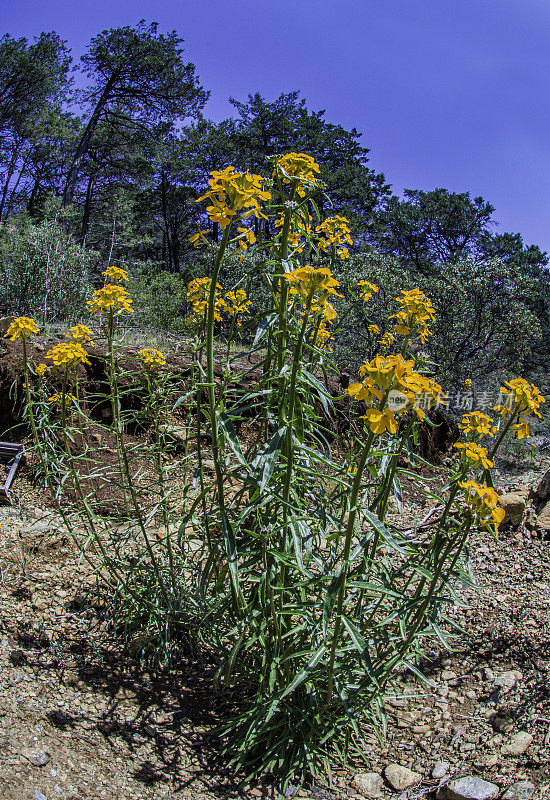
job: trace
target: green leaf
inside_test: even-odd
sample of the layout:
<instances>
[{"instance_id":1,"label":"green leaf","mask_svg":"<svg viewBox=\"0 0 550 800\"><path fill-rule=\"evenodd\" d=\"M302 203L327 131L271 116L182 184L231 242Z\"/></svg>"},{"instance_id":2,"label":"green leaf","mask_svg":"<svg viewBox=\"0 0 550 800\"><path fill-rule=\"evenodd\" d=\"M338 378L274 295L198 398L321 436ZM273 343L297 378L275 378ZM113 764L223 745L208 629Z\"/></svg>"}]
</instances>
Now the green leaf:
<instances>
[{"instance_id":1,"label":"green leaf","mask_svg":"<svg viewBox=\"0 0 550 800\"><path fill-rule=\"evenodd\" d=\"M333 402L332 395L327 390L325 386L312 374L303 367L301 370L301 376L305 379L305 383L315 390L327 415L330 413L330 408L333 408Z\"/></svg>"},{"instance_id":2,"label":"green leaf","mask_svg":"<svg viewBox=\"0 0 550 800\"><path fill-rule=\"evenodd\" d=\"M219 423L234 454L241 465L248 468L248 464L242 452L233 424L229 416L226 412L219 412L217 415Z\"/></svg>"},{"instance_id":3,"label":"green leaf","mask_svg":"<svg viewBox=\"0 0 550 800\"><path fill-rule=\"evenodd\" d=\"M252 345L254 346L262 339L278 319L278 312L273 312L266 315L259 321L254 340Z\"/></svg>"},{"instance_id":4,"label":"green leaf","mask_svg":"<svg viewBox=\"0 0 550 800\"><path fill-rule=\"evenodd\" d=\"M406 555L406 550L396 542L392 535L378 517L373 514L367 509L363 509L362 513L369 521L385 542L393 549L403 555Z\"/></svg>"}]
</instances>

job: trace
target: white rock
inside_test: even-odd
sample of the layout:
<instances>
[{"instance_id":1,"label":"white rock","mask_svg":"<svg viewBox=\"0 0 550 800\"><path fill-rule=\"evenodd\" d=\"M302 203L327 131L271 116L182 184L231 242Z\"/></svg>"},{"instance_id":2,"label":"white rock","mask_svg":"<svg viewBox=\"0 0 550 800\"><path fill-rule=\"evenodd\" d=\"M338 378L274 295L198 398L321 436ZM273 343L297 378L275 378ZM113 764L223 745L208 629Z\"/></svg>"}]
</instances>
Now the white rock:
<instances>
[{"instance_id":1,"label":"white rock","mask_svg":"<svg viewBox=\"0 0 550 800\"><path fill-rule=\"evenodd\" d=\"M533 735L532 735L525 731L520 731L511 736L510 740L502 748L503 754L510 755L521 755L526 752L533 740Z\"/></svg>"},{"instance_id":2,"label":"white rock","mask_svg":"<svg viewBox=\"0 0 550 800\"><path fill-rule=\"evenodd\" d=\"M519 781L510 786L502 796L502 800L529 800L534 793L535 789L534 784L526 780L524 781Z\"/></svg>"},{"instance_id":3,"label":"white rock","mask_svg":"<svg viewBox=\"0 0 550 800\"><path fill-rule=\"evenodd\" d=\"M431 773L431 777L435 779L440 779L447 775L450 770L450 766L449 762L442 761L438 761L434 766Z\"/></svg>"},{"instance_id":4,"label":"white rock","mask_svg":"<svg viewBox=\"0 0 550 800\"><path fill-rule=\"evenodd\" d=\"M382 776L374 772L359 772L354 775L352 782L353 787L361 794L368 798L379 798L383 796L385 785Z\"/></svg>"},{"instance_id":5,"label":"white rock","mask_svg":"<svg viewBox=\"0 0 550 800\"><path fill-rule=\"evenodd\" d=\"M500 791L499 786L474 776L467 776L452 781L445 786L439 789L436 796L437 800L492 800L499 795Z\"/></svg>"},{"instance_id":6,"label":"white rock","mask_svg":"<svg viewBox=\"0 0 550 800\"><path fill-rule=\"evenodd\" d=\"M523 676L521 672L517 670L511 670L509 671L505 671L497 675L494 681L494 685L500 687L503 693L509 692Z\"/></svg>"},{"instance_id":7,"label":"white rock","mask_svg":"<svg viewBox=\"0 0 550 800\"><path fill-rule=\"evenodd\" d=\"M394 763L389 765L385 768L384 773L386 779L392 788L398 791L402 791L411 787L423 780L421 775L399 764Z\"/></svg>"}]
</instances>

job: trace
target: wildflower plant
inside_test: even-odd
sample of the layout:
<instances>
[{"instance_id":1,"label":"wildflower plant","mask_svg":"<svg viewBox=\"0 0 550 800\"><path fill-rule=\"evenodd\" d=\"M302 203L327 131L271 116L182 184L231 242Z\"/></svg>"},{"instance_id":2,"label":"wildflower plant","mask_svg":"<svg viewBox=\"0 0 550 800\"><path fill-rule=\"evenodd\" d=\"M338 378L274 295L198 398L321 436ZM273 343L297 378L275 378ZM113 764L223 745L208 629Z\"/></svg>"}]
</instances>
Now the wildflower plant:
<instances>
[{"instance_id":1,"label":"wildflower plant","mask_svg":"<svg viewBox=\"0 0 550 800\"><path fill-rule=\"evenodd\" d=\"M216 664L215 686L221 692L232 690L238 709L219 728L224 753L244 777L269 772L283 792L290 780L329 772L336 757L345 758L351 748L363 753L365 732L384 729L384 697L392 691L398 670L408 669L421 678L417 663L429 637L446 640L438 620L452 601L454 581L471 581L461 558L470 532L484 526L496 533L503 517L490 476L496 450L512 425L518 436L543 401L536 388L519 378L506 383L499 412L504 419L500 433L492 417L476 412L465 416L460 426L464 435L446 486L440 491L425 489L438 503L431 522L402 529L402 479L423 481L402 463L404 454L414 464L418 425L429 424L434 407L447 403L445 391L416 349L430 337L435 314L430 299L417 289L402 291L395 299L395 312L386 331L367 319L372 348L345 393L351 432L342 440L334 437L335 399L326 380L336 367L331 360L331 341L338 331L337 301L344 290L334 275L335 257L344 258L352 240L347 221L339 216L319 223L314 197L322 190L319 167L308 154L291 153L273 158L272 181L232 168L213 172L203 201L207 218L224 232L217 247L200 230L193 243L212 248L211 274L191 280L187 294L194 334L194 362L187 386L170 378L164 353L146 346L137 353L134 372L126 373L117 354L118 319L133 308L121 274L107 270L105 287L95 292L89 310L100 315L107 334L107 370L112 421L108 429L116 442L118 487L122 487L123 531L106 537L83 485L78 493L89 535L112 577L127 634L149 642L140 651L170 663L184 639L187 650L205 652ZM254 317L254 300L244 289L250 274L228 291L219 283L223 263L247 248L259 254L252 267L270 293L271 308ZM143 388L149 430L145 465L134 469L121 377ZM240 326L253 328L253 343L237 363L228 348L214 348L220 329L230 341ZM186 409L185 441L177 456L167 447L166 419L181 407ZM72 371L84 338L75 335L54 353L60 367ZM356 291L366 313L378 286L363 280ZM273 237L261 239L242 220L268 221ZM488 436L494 443L490 453L482 442ZM397 518L389 512L391 499L399 510ZM206 468L205 448L214 468ZM237 435L247 425L247 437Z\"/></svg>"}]
</instances>

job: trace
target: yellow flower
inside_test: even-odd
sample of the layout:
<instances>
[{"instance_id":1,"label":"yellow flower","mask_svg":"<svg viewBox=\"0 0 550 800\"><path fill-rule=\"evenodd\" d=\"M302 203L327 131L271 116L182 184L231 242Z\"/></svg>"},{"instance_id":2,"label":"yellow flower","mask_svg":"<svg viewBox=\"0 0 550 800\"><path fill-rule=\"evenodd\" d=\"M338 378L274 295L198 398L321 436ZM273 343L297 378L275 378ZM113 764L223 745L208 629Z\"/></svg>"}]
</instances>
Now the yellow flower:
<instances>
[{"instance_id":1,"label":"yellow flower","mask_svg":"<svg viewBox=\"0 0 550 800\"><path fill-rule=\"evenodd\" d=\"M36 367L36 372L41 378L45 375L47 368L46 364L42 363Z\"/></svg>"},{"instance_id":2,"label":"yellow flower","mask_svg":"<svg viewBox=\"0 0 550 800\"><path fill-rule=\"evenodd\" d=\"M368 332L373 335L377 335L380 334L380 328L375 324L372 324L368 325Z\"/></svg>"},{"instance_id":3,"label":"yellow flower","mask_svg":"<svg viewBox=\"0 0 550 800\"><path fill-rule=\"evenodd\" d=\"M405 373L399 382L398 389L406 398L406 402L401 406L400 411L402 413L412 409L422 421L425 417L425 411L430 409L437 405L446 405L448 396L443 391L442 387L433 379L416 372Z\"/></svg>"},{"instance_id":4,"label":"yellow flower","mask_svg":"<svg viewBox=\"0 0 550 800\"><path fill-rule=\"evenodd\" d=\"M404 376L411 373L414 363L412 360L406 361L401 354L386 357L378 355L372 361L361 366L358 373L362 376L368 374L373 378L376 384L382 391L392 387L399 388L397 385Z\"/></svg>"},{"instance_id":5,"label":"yellow flower","mask_svg":"<svg viewBox=\"0 0 550 800\"><path fill-rule=\"evenodd\" d=\"M326 324L323 319L320 324L316 334L316 343L317 347L321 350L326 350L332 352L333 349L330 343L334 338L332 332L326 328Z\"/></svg>"},{"instance_id":6,"label":"yellow flower","mask_svg":"<svg viewBox=\"0 0 550 800\"><path fill-rule=\"evenodd\" d=\"M365 302L371 298L373 294L379 291L379 287L368 281L362 280L357 283L360 288L359 295ZM379 333L379 329L377 332Z\"/></svg>"},{"instance_id":7,"label":"yellow flower","mask_svg":"<svg viewBox=\"0 0 550 800\"><path fill-rule=\"evenodd\" d=\"M305 196L304 184L309 188L315 188L319 182L317 176L320 172L320 167L312 156L302 153L291 152L280 157L275 162L273 177L279 176L284 183L297 183L296 189L297 193L301 198Z\"/></svg>"},{"instance_id":8,"label":"yellow flower","mask_svg":"<svg viewBox=\"0 0 550 800\"><path fill-rule=\"evenodd\" d=\"M138 357L149 371L152 371L166 364L166 358L159 350L152 348L143 348L138 353Z\"/></svg>"},{"instance_id":9,"label":"yellow flower","mask_svg":"<svg viewBox=\"0 0 550 800\"><path fill-rule=\"evenodd\" d=\"M193 244L194 247L198 246L199 243L208 243L204 236L209 232L206 230L200 230L189 238L189 242Z\"/></svg>"},{"instance_id":10,"label":"yellow flower","mask_svg":"<svg viewBox=\"0 0 550 800\"><path fill-rule=\"evenodd\" d=\"M472 386L472 380L468 378L469 379L465 379L464 383L464 387L467 388L471 388Z\"/></svg>"},{"instance_id":11,"label":"yellow flower","mask_svg":"<svg viewBox=\"0 0 550 800\"><path fill-rule=\"evenodd\" d=\"M419 289L408 290L401 290L401 296L396 298L397 302L401 305L401 310L391 317L397 320L394 328L396 333L400 335L410 336L414 333L414 338L420 338L423 344L431 333L427 326L428 320L435 320L435 312L429 298L424 295Z\"/></svg>"},{"instance_id":12,"label":"yellow flower","mask_svg":"<svg viewBox=\"0 0 550 800\"><path fill-rule=\"evenodd\" d=\"M211 220L218 223L222 228L227 227L238 212L248 209L242 215L243 219L254 215L256 218L265 217L260 208L260 203L271 198L271 193L262 189L262 183L266 180L261 176L252 174L248 172L243 173L235 172L234 166L229 166L222 172L212 170L209 182L210 188L205 194L198 198L197 203L208 198L213 205L208 206L206 211Z\"/></svg>"},{"instance_id":13,"label":"yellow flower","mask_svg":"<svg viewBox=\"0 0 550 800\"><path fill-rule=\"evenodd\" d=\"M382 434L387 430L390 434L394 434L397 429L397 423L393 412L387 407L382 411L375 409L369 409L363 417L368 420L371 431L378 435Z\"/></svg>"},{"instance_id":14,"label":"yellow flower","mask_svg":"<svg viewBox=\"0 0 550 800\"><path fill-rule=\"evenodd\" d=\"M110 265L102 274L105 278L107 284L118 284L128 281L128 276L126 272L122 269L114 265Z\"/></svg>"},{"instance_id":15,"label":"yellow flower","mask_svg":"<svg viewBox=\"0 0 550 800\"><path fill-rule=\"evenodd\" d=\"M86 352L78 341L71 341L57 344L47 352L46 357L51 360L56 367L61 367L67 369L82 363L90 364Z\"/></svg>"},{"instance_id":16,"label":"yellow flower","mask_svg":"<svg viewBox=\"0 0 550 800\"><path fill-rule=\"evenodd\" d=\"M192 305L193 312L186 324L196 321L204 321L206 317L207 312L211 281L207 276L203 278L194 279L188 284L187 293L187 299ZM223 290L220 284L216 283L214 303L214 319L218 322L222 322L222 314L227 308L227 304L222 294Z\"/></svg>"},{"instance_id":17,"label":"yellow flower","mask_svg":"<svg viewBox=\"0 0 550 800\"><path fill-rule=\"evenodd\" d=\"M324 304L330 295L341 296L335 289L340 285L332 276L329 268L318 268L316 269L309 265L306 265L284 274L284 279L290 283L290 294L299 297L303 305L307 306L311 309L313 304Z\"/></svg>"},{"instance_id":18,"label":"yellow flower","mask_svg":"<svg viewBox=\"0 0 550 800\"><path fill-rule=\"evenodd\" d=\"M251 301L247 299L246 291L241 289L240 290L227 292L225 296L226 300L229 301L226 307L229 314L235 318L238 326L242 324L240 317L241 314L250 313Z\"/></svg>"},{"instance_id":19,"label":"yellow flower","mask_svg":"<svg viewBox=\"0 0 550 800\"><path fill-rule=\"evenodd\" d=\"M74 326L69 329L69 338L73 341L79 342L93 346L94 344L93 339L94 333L87 325L79 324Z\"/></svg>"},{"instance_id":20,"label":"yellow flower","mask_svg":"<svg viewBox=\"0 0 550 800\"><path fill-rule=\"evenodd\" d=\"M33 318L23 317L18 317L10 324L4 338L8 338L13 341L20 339L25 342L30 336L39 332L39 328L36 324Z\"/></svg>"},{"instance_id":21,"label":"yellow flower","mask_svg":"<svg viewBox=\"0 0 550 800\"><path fill-rule=\"evenodd\" d=\"M512 428L518 431L518 439L529 434L528 424L523 417L525 413L537 415L540 419L541 415L538 409L545 402L545 398L540 393L537 387L523 378L519 377L504 383L506 384L500 389L501 401L494 408L503 418L512 412L521 414L519 425L514 425Z\"/></svg>"},{"instance_id":22,"label":"yellow flower","mask_svg":"<svg viewBox=\"0 0 550 800\"><path fill-rule=\"evenodd\" d=\"M347 218L336 215L335 217L329 218L316 227L316 231L319 237L318 248L323 252L333 247L340 258L344 259L350 256L346 244L353 244L351 237Z\"/></svg>"},{"instance_id":23,"label":"yellow flower","mask_svg":"<svg viewBox=\"0 0 550 800\"><path fill-rule=\"evenodd\" d=\"M461 451L461 459L465 466L481 466L488 470L494 466L493 461L488 458L488 453L487 449L473 442L468 443L455 443L453 447Z\"/></svg>"},{"instance_id":24,"label":"yellow flower","mask_svg":"<svg viewBox=\"0 0 550 800\"><path fill-rule=\"evenodd\" d=\"M65 396L60 393L56 393L48 398L46 402L51 405L55 404L58 405L61 405L64 396L66 403L67 401L77 403L77 398L73 395L69 393L65 393Z\"/></svg>"},{"instance_id":25,"label":"yellow flower","mask_svg":"<svg viewBox=\"0 0 550 800\"><path fill-rule=\"evenodd\" d=\"M306 242L311 236L311 225L308 218L303 216L298 212L291 217L288 235L288 242L290 247L294 249L295 253L301 253ZM279 229L278 235L281 235L284 224L284 215L274 220L274 226Z\"/></svg>"},{"instance_id":26,"label":"yellow flower","mask_svg":"<svg viewBox=\"0 0 550 800\"><path fill-rule=\"evenodd\" d=\"M478 437L490 436L493 437L497 431L497 427L491 417L482 412L475 411L464 415L458 427L466 434L472 434Z\"/></svg>"},{"instance_id":27,"label":"yellow flower","mask_svg":"<svg viewBox=\"0 0 550 800\"><path fill-rule=\"evenodd\" d=\"M374 399L381 400L383 395L377 387L372 377L366 376L361 383L351 383L348 387L346 392L357 400L364 400L368 403L372 403Z\"/></svg>"},{"instance_id":28,"label":"yellow flower","mask_svg":"<svg viewBox=\"0 0 550 800\"><path fill-rule=\"evenodd\" d=\"M133 301L123 287L112 284L108 284L101 289L94 292L92 296L92 300L88 301L87 303L92 313L112 312L115 316L125 312L134 313L131 305Z\"/></svg>"},{"instance_id":29,"label":"yellow flower","mask_svg":"<svg viewBox=\"0 0 550 800\"><path fill-rule=\"evenodd\" d=\"M395 340L395 336L388 330L381 338L378 343L383 350L387 350L393 344Z\"/></svg>"},{"instance_id":30,"label":"yellow flower","mask_svg":"<svg viewBox=\"0 0 550 800\"><path fill-rule=\"evenodd\" d=\"M493 488L483 484L479 484L472 480L465 482L459 482L459 486L464 490L464 499L467 506L471 509L475 516L479 525L486 528L493 527L495 533L498 537L498 529L505 516L505 510L498 506L499 498Z\"/></svg>"}]
</instances>

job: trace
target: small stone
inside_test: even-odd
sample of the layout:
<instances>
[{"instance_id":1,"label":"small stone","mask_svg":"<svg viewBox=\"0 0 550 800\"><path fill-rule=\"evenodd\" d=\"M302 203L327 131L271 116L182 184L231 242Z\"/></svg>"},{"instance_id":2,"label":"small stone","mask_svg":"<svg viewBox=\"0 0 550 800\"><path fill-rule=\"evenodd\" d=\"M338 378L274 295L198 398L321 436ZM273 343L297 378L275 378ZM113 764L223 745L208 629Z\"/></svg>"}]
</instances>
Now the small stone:
<instances>
[{"instance_id":1,"label":"small stone","mask_svg":"<svg viewBox=\"0 0 550 800\"><path fill-rule=\"evenodd\" d=\"M514 726L513 721L506 717L496 716L492 722L493 727L497 732L501 733L506 734L511 732Z\"/></svg>"},{"instance_id":2,"label":"small stone","mask_svg":"<svg viewBox=\"0 0 550 800\"><path fill-rule=\"evenodd\" d=\"M508 755L521 755L526 752L533 740L533 735L530 734L524 731L519 731L510 738L509 742L502 747L502 753Z\"/></svg>"},{"instance_id":3,"label":"small stone","mask_svg":"<svg viewBox=\"0 0 550 800\"><path fill-rule=\"evenodd\" d=\"M41 791L37 790L35 790L35 800L47 800L47 798Z\"/></svg>"},{"instance_id":4,"label":"small stone","mask_svg":"<svg viewBox=\"0 0 550 800\"><path fill-rule=\"evenodd\" d=\"M535 789L534 784L526 780L524 781L519 781L510 786L502 796L502 800L529 800L534 793Z\"/></svg>"},{"instance_id":5,"label":"small stone","mask_svg":"<svg viewBox=\"0 0 550 800\"><path fill-rule=\"evenodd\" d=\"M374 772L360 772L355 774L352 781L352 785L359 793L368 798L379 798L383 796L385 785L382 776Z\"/></svg>"},{"instance_id":6,"label":"small stone","mask_svg":"<svg viewBox=\"0 0 550 800\"><path fill-rule=\"evenodd\" d=\"M453 671L449 670L444 670L441 674L441 679L445 681L453 680L457 678L457 674Z\"/></svg>"},{"instance_id":7,"label":"small stone","mask_svg":"<svg viewBox=\"0 0 550 800\"><path fill-rule=\"evenodd\" d=\"M548 532L550 531L550 501L548 501L539 513L537 518L536 527L541 530Z\"/></svg>"},{"instance_id":8,"label":"small stone","mask_svg":"<svg viewBox=\"0 0 550 800\"><path fill-rule=\"evenodd\" d=\"M442 761L438 761L434 766L431 773L431 777L438 780L442 778L448 774L450 770L450 766L449 762Z\"/></svg>"},{"instance_id":9,"label":"small stone","mask_svg":"<svg viewBox=\"0 0 550 800\"><path fill-rule=\"evenodd\" d=\"M501 688L502 693L507 693L512 689L523 676L519 670L511 670L509 671L505 671L497 675L494 681L494 685Z\"/></svg>"},{"instance_id":10,"label":"small stone","mask_svg":"<svg viewBox=\"0 0 550 800\"><path fill-rule=\"evenodd\" d=\"M399 764L394 763L387 766L384 771L385 778L393 789L397 791L403 791L419 783L422 779L421 775Z\"/></svg>"},{"instance_id":11,"label":"small stone","mask_svg":"<svg viewBox=\"0 0 550 800\"><path fill-rule=\"evenodd\" d=\"M514 526L517 526L521 523L525 509L528 495L528 490L524 490L502 494L499 499L500 505L505 511L504 523L510 523Z\"/></svg>"},{"instance_id":12,"label":"small stone","mask_svg":"<svg viewBox=\"0 0 550 800\"><path fill-rule=\"evenodd\" d=\"M439 789L436 796L437 800L492 800L498 796L500 792L500 788L496 785L475 776L466 776L461 778L454 780Z\"/></svg>"},{"instance_id":13,"label":"small stone","mask_svg":"<svg viewBox=\"0 0 550 800\"><path fill-rule=\"evenodd\" d=\"M40 767L45 766L49 762L51 757L49 753L45 751L38 750L34 750L27 748L21 749L21 755L34 765Z\"/></svg>"}]
</instances>

